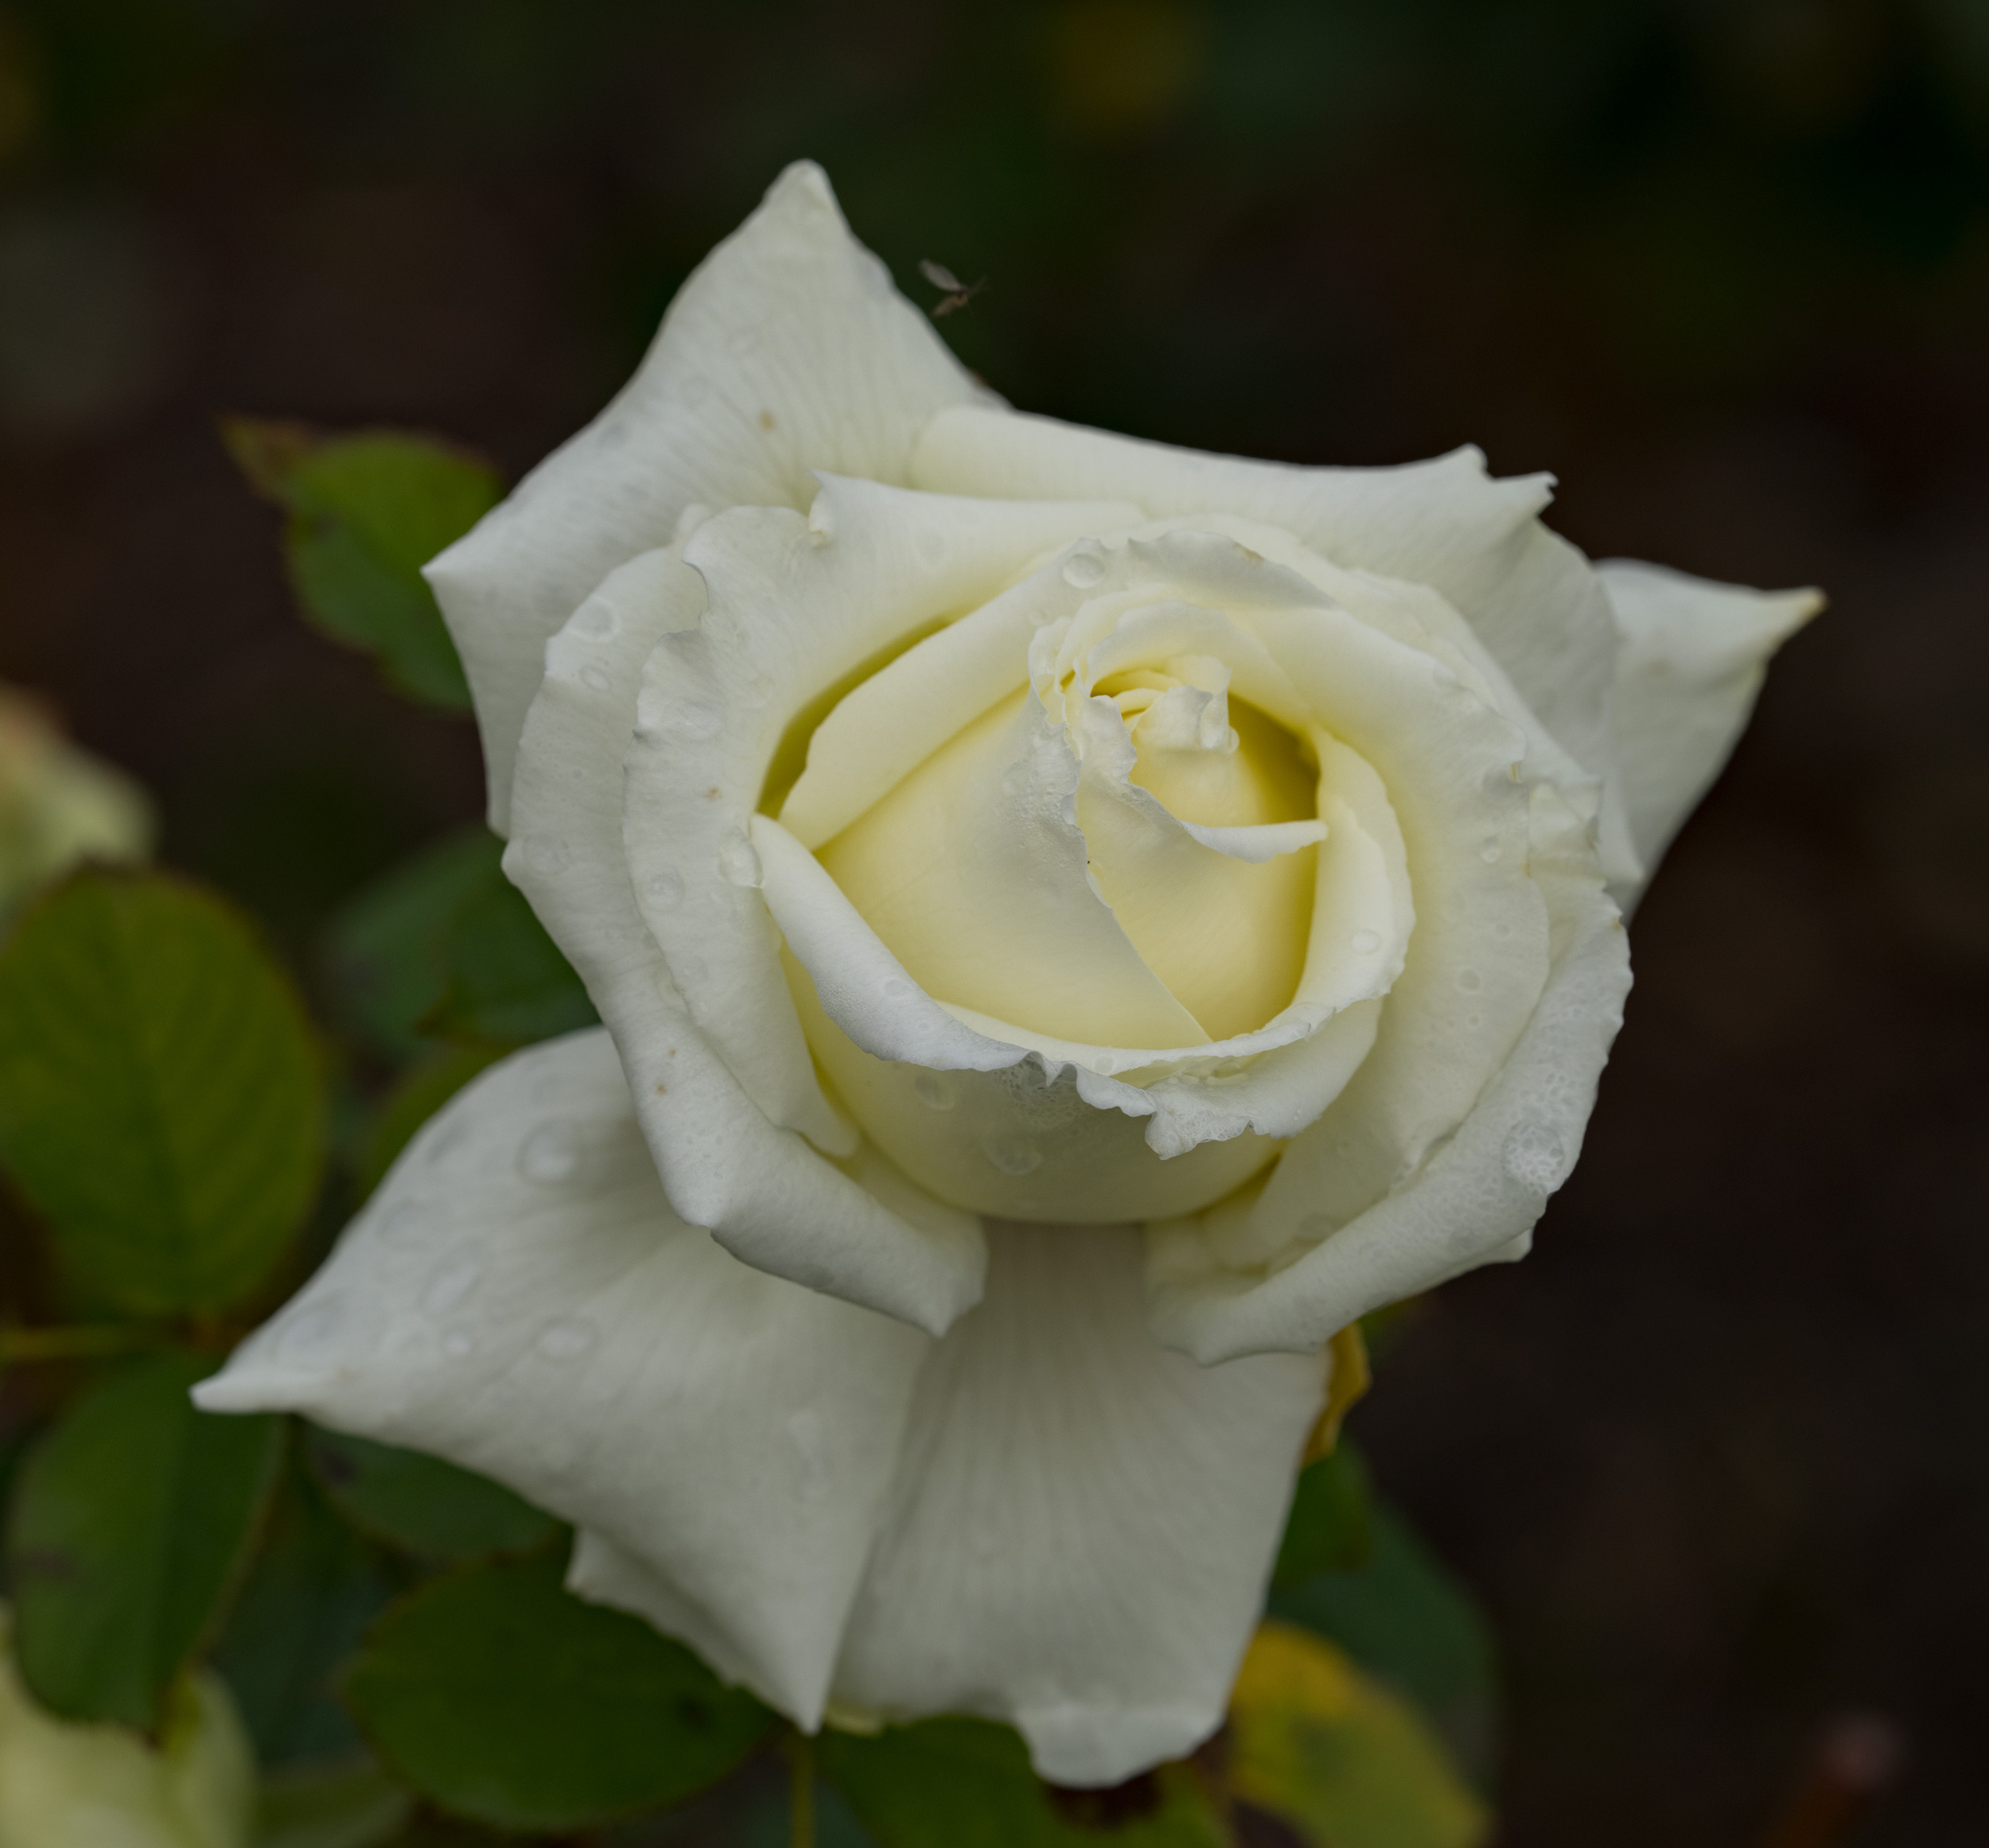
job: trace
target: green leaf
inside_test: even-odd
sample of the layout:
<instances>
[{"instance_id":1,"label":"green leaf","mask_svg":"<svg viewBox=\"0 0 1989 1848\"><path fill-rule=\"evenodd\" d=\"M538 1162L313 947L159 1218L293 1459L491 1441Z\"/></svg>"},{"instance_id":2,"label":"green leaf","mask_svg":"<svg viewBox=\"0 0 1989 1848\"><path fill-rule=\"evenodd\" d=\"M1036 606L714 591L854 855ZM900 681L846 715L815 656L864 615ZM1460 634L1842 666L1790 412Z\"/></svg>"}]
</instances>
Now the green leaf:
<instances>
[{"instance_id":1,"label":"green leaf","mask_svg":"<svg viewBox=\"0 0 1989 1848\"><path fill-rule=\"evenodd\" d=\"M944 1718L889 1729L870 1737L827 1731L816 1742L821 1769L882 1848L1226 1848L1228 1837L1194 1772L1185 1764L1170 1764L1109 1791L1053 1791L1035 1776L1021 1737L1006 1727L980 1720Z\"/></svg>"},{"instance_id":2,"label":"green leaf","mask_svg":"<svg viewBox=\"0 0 1989 1848\"><path fill-rule=\"evenodd\" d=\"M559 1526L555 1519L495 1482L426 1454L306 1426L306 1448L312 1472L331 1502L355 1526L385 1544L427 1559L452 1562L528 1550L549 1540Z\"/></svg>"},{"instance_id":3,"label":"green leaf","mask_svg":"<svg viewBox=\"0 0 1989 1848\"><path fill-rule=\"evenodd\" d=\"M1280 1588L1298 1584L1320 1572L1353 1570L1367 1564L1373 1550L1368 1479L1365 1465L1344 1436L1333 1451L1308 1465L1301 1473L1274 1572L1273 1585Z\"/></svg>"},{"instance_id":4,"label":"green leaf","mask_svg":"<svg viewBox=\"0 0 1989 1848\"><path fill-rule=\"evenodd\" d=\"M1490 1819L1483 1804L1462 1781L1427 1725L1411 1706L1361 1675L1337 1648L1298 1628L1271 1622L1255 1638L1232 1697L1225 1758L1228 1788L1237 1801L1279 1819L1308 1848L1475 1848L1489 1834Z\"/></svg>"},{"instance_id":5,"label":"green leaf","mask_svg":"<svg viewBox=\"0 0 1989 1848\"><path fill-rule=\"evenodd\" d=\"M398 1577L380 1550L337 1518L301 1465L285 1472L261 1547L213 1652L213 1664L231 1686L261 1763L274 1765L352 1755L362 1743L335 1690L335 1678L344 1659L356 1649L366 1628L399 1589Z\"/></svg>"},{"instance_id":6,"label":"green leaf","mask_svg":"<svg viewBox=\"0 0 1989 1848\"><path fill-rule=\"evenodd\" d=\"M418 1024L438 1006L450 982L444 945L454 914L477 893L504 877L500 866L504 843L480 825L458 831L423 849L359 895L333 920L325 944L329 975L348 1016L379 1049L397 1060L416 1054L425 1046Z\"/></svg>"},{"instance_id":7,"label":"green leaf","mask_svg":"<svg viewBox=\"0 0 1989 1848\"><path fill-rule=\"evenodd\" d=\"M1482 1784L1489 1776L1494 1753L1498 1706L1496 1653L1489 1625L1470 1594L1432 1553L1400 1512L1377 1498L1372 1510L1373 1549L1368 1564L1360 1570L1325 1572L1294 1586L1273 1588L1268 1614L1333 1640L1366 1669L1415 1699L1438 1727L1465 1767Z\"/></svg>"},{"instance_id":8,"label":"green leaf","mask_svg":"<svg viewBox=\"0 0 1989 1848\"><path fill-rule=\"evenodd\" d=\"M563 1549L552 1549L524 1561L471 1566L426 1584L389 1613L374 1630L346 1683L347 1695L376 1750L417 1789L448 1811L500 1827L549 1830L592 1827L628 1813L677 1802L733 1770L773 1723L773 1716L748 1694L724 1687L695 1656L634 1617L578 1601L562 1590Z\"/></svg>"},{"instance_id":9,"label":"green leaf","mask_svg":"<svg viewBox=\"0 0 1989 1848\"><path fill-rule=\"evenodd\" d=\"M504 1048L490 1045L439 1046L408 1071L388 1095L360 1140L353 1180L360 1198L369 1196L421 1126L473 1079L504 1055Z\"/></svg>"},{"instance_id":10,"label":"green leaf","mask_svg":"<svg viewBox=\"0 0 1989 1848\"><path fill-rule=\"evenodd\" d=\"M516 1045L532 1043L599 1023L598 1017L584 986L517 889L502 880L474 893L454 915L444 936L443 954L450 978L442 1001L424 1024L429 1030L458 1041Z\"/></svg>"},{"instance_id":11,"label":"green leaf","mask_svg":"<svg viewBox=\"0 0 1989 1848\"><path fill-rule=\"evenodd\" d=\"M333 975L356 1021L385 1052L402 1059L418 1051L430 1035L484 1047L508 1048L594 1024L598 1020L581 982L500 868L502 843L479 827L450 838L425 851L356 901L335 923L328 949Z\"/></svg>"},{"instance_id":12,"label":"green leaf","mask_svg":"<svg viewBox=\"0 0 1989 1848\"><path fill-rule=\"evenodd\" d=\"M136 1314L219 1309L251 1294L280 1258L317 1192L326 1141L326 1104L315 1041L295 990L247 921L215 896L165 876L88 871L60 886L26 913L0 956L0 1158L44 1220L62 1264L89 1296Z\"/></svg>"},{"instance_id":13,"label":"green leaf","mask_svg":"<svg viewBox=\"0 0 1989 1848\"><path fill-rule=\"evenodd\" d=\"M281 1774L264 1781L259 1798L252 1848L381 1848L397 1838L412 1815L413 1799L405 1788L369 1760L337 1766Z\"/></svg>"},{"instance_id":14,"label":"green leaf","mask_svg":"<svg viewBox=\"0 0 1989 1848\"><path fill-rule=\"evenodd\" d=\"M467 682L433 593L420 574L421 567L467 531L502 496L501 482L485 462L465 452L413 435L387 431L326 438L299 426L237 419L224 428L230 449L259 491L289 511L285 551L291 582L307 618L324 634L374 654L390 683L410 697L455 711L470 704Z\"/></svg>"},{"instance_id":15,"label":"green leaf","mask_svg":"<svg viewBox=\"0 0 1989 1848\"><path fill-rule=\"evenodd\" d=\"M192 1355L166 1352L127 1365L84 1395L29 1452L15 1488L6 1541L20 1667L41 1704L68 1719L112 1721L149 1730L159 1722L162 1692L213 1630L247 1563L259 1519L277 1479L283 1442L283 1422L274 1417L219 1418L197 1412L187 1394L212 1364Z\"/></svg>"}]
</instances>

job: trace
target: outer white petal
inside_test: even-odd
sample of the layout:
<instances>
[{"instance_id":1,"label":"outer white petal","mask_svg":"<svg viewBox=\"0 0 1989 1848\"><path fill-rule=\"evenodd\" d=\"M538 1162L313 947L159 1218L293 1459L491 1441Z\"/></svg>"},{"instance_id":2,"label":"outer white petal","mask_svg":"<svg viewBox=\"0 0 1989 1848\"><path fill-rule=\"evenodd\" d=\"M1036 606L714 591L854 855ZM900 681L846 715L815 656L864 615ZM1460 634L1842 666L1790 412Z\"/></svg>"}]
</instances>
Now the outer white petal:
<instances>
[{"instance_id":1,"label":"outer white petal","mask_svg":"<svg viewBox=\"0 0 1989 1848\"><path fill-rule=\"evenodd\" d=\"M991 1228L992 1262L987 1298L933 1352L920 1380L897 1488L851 1621L834 1687L838 1702L884 1716L963 1711L1012 1722L1024 1733L1042 1775L1068 1785L1106 1785L1194 1747L1220 1724L1232 1680L1257 1616L1302 1447L1321 1402L1326 1357L1267 1356L1205 1369L1157 1347L1146 1328L1138 1239L1130 1230L1001 1226Z\"/></svg>"},{"instance_id":2,"label":"outer white petal","mask_svg":"<svg viewBox=\"0 0 1989 1848\"><path fill-rule=\"evenodd\" d=\"M675 1209L747 1261L938 1332L979 1295L983 1259L977 1224L927 1200L909 1217L823 1157L794 1130L777 1128L749 1096L690 1017L635 903L622 842L622 757L633 729L642 668L658 638L695 624L704 611L704 585L674 548L644 555L613 574L548 646L546 679L529 717L518 761L515 838L505 866L583 978L617 1043L636 1095L639 1117ZM840 1128L817 1098L820 1115L806 1126L827 1136Z\"/></svg>"},{"instance_id":3,"label":"outer white petal","mask_svg":"<svg viewBox=\"0 0 1989 1848\"><path fill-rule=\"evenodd\" d=\"M1522 1256L1547 1197L1571 1173L1629 984L1627 936L1578 827L1536 836L1533 866L1555 921L1549 982L1522 1036L1457 1131L1384 1196L1335 1227L1331 1214L1319 1221L1319 1243L1281 1269L1258 1261L1266 1251L1285 1250L1283 1232L1313 1204L1333 1199L1352 1155L1333 1113L1288 1150L1262 1194L1191 1220L1151 1228L1148 1257L1156 1332L1162 1340L1208 1364L1266 1352L1309 1352L1360 1315L1486 1262ZM1376 1064L1372 1059L1348 1091L1349 1101Z\"/></svg>"},{"instance_id":4,"label":"outer white petal","mask_svg":"<svg viewBox=\"0 0 1989 1848\"><path fill-rule=\"evenodd\" d=\"M1465 617L1551 733L1594 776L1606 776L1615 767L1607 704L1617 644L1606 598L1586 561L1535 518L1548 500L1549 477L1489 478L1481 452L1469 447L1428 462L1392 468L1304 468L1213 455L1111 435L1036 417L962 406L938 414L917 448L913 477L917 484L948 492L1003 496L1114 496L1133 499L1158 518L1226 513L1284 527L1332 562L1433 587Z\"/></svg>"},{"instance_id":5,"label":"outer white petal","mask_svg":"<svg viewBox=\"0 0 1989 1848\"><path fill-rule=\"evenodd\" d=\"M508 831L513 749L539 679L542 646L609 570L640 552L667 543L687 507L809 504L816 469L889 481L906 480L913 443L935 410L987 397L954 360L927 318L898 295L884 266L852 238L820 168L803 161L787 169L745 225L714 251L680 290L639 372L599 417L530 473L504 504L427 568L473 687L488 776L491 825Z\"/></svg>"},{"instance_id":6,"label":"outer white petal","mask_svg":"<svg viewBox=\"0 0 1989 1848\"><path fill-rule=\"evenodd\" d=\"M609 1037L597 1029L517 1054L477 1080L423 1129L307 1287L195 1394L208 1410L298 1410L335 1427L425 1450L493 1476L602 1539L669 1589L672 1628L804 1725L813 1725L897 1456L911 1387L930 1342L909 1326L742 1266L671 1211L656 1181ZM589 1576L591 1544L580 1549L578 1588L608 1590Z\"/></svg>"},{"instance_id":7,"label":"outer white petal","mask_svg":"<svg viewBox=\"0 0 1989 1848\"><path fill-rule=\"evenodd\" d=\"M1613 696L1629 827L1648 878L1678 829L1718 774L1744 729L1775 649L1823 607L1823 597L1813 589L1769 593L1707 581L1657 566L1629 561L1610 561L1598 566L1623 640ZM1638 887L1618 887L1625 904Z\"/></svg>"}]
</instances>

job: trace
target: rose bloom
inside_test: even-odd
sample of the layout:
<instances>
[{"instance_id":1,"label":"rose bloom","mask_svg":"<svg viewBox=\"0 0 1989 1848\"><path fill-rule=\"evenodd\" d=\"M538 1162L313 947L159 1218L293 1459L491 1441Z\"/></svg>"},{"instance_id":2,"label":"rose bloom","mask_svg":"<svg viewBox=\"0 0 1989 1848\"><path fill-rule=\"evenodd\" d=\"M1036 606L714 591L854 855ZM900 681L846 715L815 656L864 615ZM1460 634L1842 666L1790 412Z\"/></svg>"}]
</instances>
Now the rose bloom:
<instances>
[{"instance_id":1,"label":"rose bloom","mask_svg":"<svg viewBox=\"0 0 1989 1848\"><path fill-rule=\"evenodd\" d=\"M1594 566L1539 523L1546 479L1491 480L1475 449L1399 469L1297 468L1194 453L1016 414L976 383L847 228L820 170L800 164L686 285L630 386L430 571L473 685L506 868L585 980L606 1025L515 1055L460 1095L418 1136L314 1280L197 1395L211 1410L286 1408L486 1472L577 1525L571 1589L644 1617L807 1728L957 1711L1013 1722L1050 1780L1103 1785L1193 1748L1217 1725L1262 1599L1301 1457L1329 1392L1333 1337L1363 1313L1486 1262L1516 1259L1574 1160L1630 978L1621 912L1733 744L1773 648L1816 606L1634 565Z\"/></svg>"}]
</instances>

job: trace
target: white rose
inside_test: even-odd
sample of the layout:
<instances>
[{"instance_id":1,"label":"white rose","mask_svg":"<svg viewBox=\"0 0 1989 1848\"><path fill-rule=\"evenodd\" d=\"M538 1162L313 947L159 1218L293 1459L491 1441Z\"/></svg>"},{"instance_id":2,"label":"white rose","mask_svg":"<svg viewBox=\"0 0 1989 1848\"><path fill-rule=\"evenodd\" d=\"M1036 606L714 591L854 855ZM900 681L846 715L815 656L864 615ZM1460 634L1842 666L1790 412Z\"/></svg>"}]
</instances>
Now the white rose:
<instances>
[{"instance_id":1,"label":"white rose","mask_svg":"<svg viewBox=\"0 0 1989 1848\"><path fill-rule=\"evenodd\" d=\"M214 1675L201 1672L175 1690L157 1746L118 1726L63 1722L41 1710L25 1690L12 1660L8 1613L0 1605L0 1848L247 1848L254 1804L255 1768L250 1747L228 1690Z\"/></svg>"},{"instance_id":2,"label":"white rose","mask_svg":"<svg viewBox=\"0 0 1989 1848\"><path fill-rule=\"evenodd\" d=\"M1049 1778L1103 1784L1193 1747L1216 1725L1255 1616L1336 1333L1364 1311L1489 1260L1515 1258L1574 1161L1629 977L1619 910L1742 726L1768 653L1815 605L1629 566L1594 568L1539 523L1545 480L1492 481L1475 450L1404 469L1298 469L1185 453L1014 414L977 387L847 231L819 170L798 165L685 287L636 379L431 571L473 686L507 867L586 981L607 1027L520 1054L458 1099L418 1139L311 1286L200 1393L213 1410L288 1407L487 1471L578 1525L573 1589L644 1615L808 1728L831 1714L983 1714L1018 1725Z\"/></svg>"}]
</instances>

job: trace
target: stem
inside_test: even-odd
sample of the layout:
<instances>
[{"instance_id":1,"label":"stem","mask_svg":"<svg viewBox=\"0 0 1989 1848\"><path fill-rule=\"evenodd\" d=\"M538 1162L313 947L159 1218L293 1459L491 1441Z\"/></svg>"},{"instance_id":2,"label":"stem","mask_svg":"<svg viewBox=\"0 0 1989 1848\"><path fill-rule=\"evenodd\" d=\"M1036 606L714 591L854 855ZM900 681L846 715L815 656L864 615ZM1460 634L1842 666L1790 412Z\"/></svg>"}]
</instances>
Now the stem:
<instances>
[{"instance_id":1,"label":"stem","mask_svg":"<svg viewBox=\"0 0 1989 1848\"><path fill-rule=\"evenodd\" d=\"M791 1733L786 1742L790 1764L790 1848L815 1848L814 1777L812 1740L797 1729Z\"/></svg>"},{"instance_id":2,"label":"stem","mask_svg":"<svg viewBox=\"0 0 1989 1848\"><path fill-rule=\"evenodd\" d=\"M145 1327L110 1325L45 1328L0 1328L0 1364L95 1357L125 1352L156 1344L158 1332Z\"/></svg>"}]
</instances>

